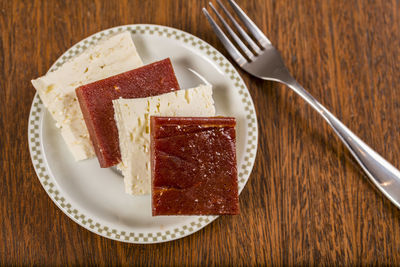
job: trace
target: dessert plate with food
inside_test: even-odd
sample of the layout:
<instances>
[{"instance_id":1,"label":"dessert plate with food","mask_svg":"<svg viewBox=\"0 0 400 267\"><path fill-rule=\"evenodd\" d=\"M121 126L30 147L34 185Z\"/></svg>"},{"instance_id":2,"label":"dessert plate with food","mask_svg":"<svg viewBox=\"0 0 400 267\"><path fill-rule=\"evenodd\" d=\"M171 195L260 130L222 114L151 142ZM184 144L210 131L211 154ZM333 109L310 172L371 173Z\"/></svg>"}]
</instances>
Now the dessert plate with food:
<instances>
[{"instance_id":1,"label":"dessert plate with food","mask_svg":"<svg viewBox=\"0 0 400 267\"><path fill-rule=\"evenodd\" d=\"M95 34L81 41L67 51L56 61L47 74L31 81L37 92L33 100L29 120L28 137L32 161L39 179L46 192L58 207L73 220L90 231L108 238L131 243L153 243L169 241L183 237L198 231L221 215L235 215L240 213L239 196L250 175L256 155L258 130L255 110L249 91L240 76L227 59L207 43L194 36L179 30L163 26L142 24L116 27Z\"/></svg>"}]
</instances>

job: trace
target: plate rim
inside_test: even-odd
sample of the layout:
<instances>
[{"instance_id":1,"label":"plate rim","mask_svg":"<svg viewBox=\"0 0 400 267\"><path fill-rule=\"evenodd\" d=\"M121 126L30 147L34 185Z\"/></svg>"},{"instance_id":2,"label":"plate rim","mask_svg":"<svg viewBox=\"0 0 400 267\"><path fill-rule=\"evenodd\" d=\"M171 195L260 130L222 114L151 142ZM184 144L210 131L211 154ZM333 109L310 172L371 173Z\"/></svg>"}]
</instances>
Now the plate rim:
<instances>
[{"instance_id":1,"label":"plate rim","mask_svg":"<svg viewBox=\"0 0 400 267\"><path fill-rule=\"evenodd\" d=\"M131 34L154 34L178 41L183 41L186 45L201 51L200 56L205 57L224 70L223 75L232 81L234 87L238 92L244 105L245 113L245 121L247 125L246 142L244 151L245 157L242 166L238 166L239 195L245 186L249 178L254 165L258 146L258 125L255 107L249 91L242 78L230 61L222 54L212 46L203 40L189 33L172 27L154 24L129 24L114 27L100 31L89 36L76 43L67 50L53 63L48 72L53 71L78 54L105 37L128 30ZM31 160L38 178L43 188L54 203L65 214L76 223L89 231L106 238L122 242L138 244L151 244L171 241L188 236L200 230L220 216L198 216L195 221L190 222L171 231L160 230L160 232L143 234L123 231L102 225L73 207L70 203L65 203L66 199L62 194L60 189L47 168L43 150L43 145L40 141L42 124L45 109L37 92L34 96L29 114L28 127L28 141Z\"/></svg>"}]
</instances>

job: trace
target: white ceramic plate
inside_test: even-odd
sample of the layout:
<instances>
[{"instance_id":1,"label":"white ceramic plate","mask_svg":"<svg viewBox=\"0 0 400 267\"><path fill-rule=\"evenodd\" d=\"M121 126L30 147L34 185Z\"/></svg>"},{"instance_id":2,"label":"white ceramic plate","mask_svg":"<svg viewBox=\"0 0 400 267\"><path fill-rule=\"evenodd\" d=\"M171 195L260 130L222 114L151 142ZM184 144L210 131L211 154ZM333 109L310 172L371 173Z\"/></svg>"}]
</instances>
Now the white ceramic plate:
<instances>
[{"instance_id":1,"label":"white ceramic plate","mask_svg":"<svg viewBox=\"0 0 400 267\"><path fill-rule=\"evenodd\" d=\"M60 209L73 220L90 231L108 238L131 243L154 243L174 240L196 232L217 218L217 216L170 216L152 217L150 196L131 196L124 193L124 186L122 177L112 169L100 169L97 159L75 162L64 142L50 114L44 107L37 93L33 100L29 120L28 137L32 161L39 179L49 196ZM190 88L202 83L201 77L213 85L213 97L215 101L217 115L237 117L237 147L238 175L240 191L244 188L253 167L257 148L257 121L252 99L242 79L227 59L215 49L205 42L194 36L179 30L163 26L153 25L127 25L106 30L88 37L72 47L55 62L50 71L55 70L66 61L106 36L121 31L130 31L137 49L145 64L170 57L172 61L181 88Z\"/></svg>"}]
</instances>

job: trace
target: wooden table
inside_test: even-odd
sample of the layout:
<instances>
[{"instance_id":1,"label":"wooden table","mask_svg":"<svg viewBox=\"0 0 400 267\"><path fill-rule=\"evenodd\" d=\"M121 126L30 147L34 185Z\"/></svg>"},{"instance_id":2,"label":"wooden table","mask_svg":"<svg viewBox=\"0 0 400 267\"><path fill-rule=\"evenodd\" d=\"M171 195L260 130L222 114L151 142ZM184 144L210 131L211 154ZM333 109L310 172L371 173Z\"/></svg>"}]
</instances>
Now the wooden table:
<instances>
[{"instance_id":1,"label":"wooden table","mask_svg":"<svg viewBox=\"0 0 400 267\"><path fill-rule=\"evenodd\" d=\"M102 1L0 1L0 167L2 171L0 182L0 264L72 264L201 265L309 264L400 264L400 211L374 188L326 123L302 100L286 88L276 83L258 80L240 71L251 92L257 110L260 136L256 162L248 183L240 197L241 215L232 217L222 217L202 230L188 237L171 242L153 245L136 245L117 242L95 235L73 222L54 205L39 183L30 160L27 141L27 124L31 102L35 93L30 80L44 74L61 53L80 40L100 30L123 24L150 23L171 26L198 36L226 54L201 13L201 7L206 6L207 1ZM311 0L305 1L237 0L268 36L281 52L289 68L298 81L359 136L396 166L400 168L400 2L395 0L366 1L362 0Z\"/></svg>"}]
</instances>

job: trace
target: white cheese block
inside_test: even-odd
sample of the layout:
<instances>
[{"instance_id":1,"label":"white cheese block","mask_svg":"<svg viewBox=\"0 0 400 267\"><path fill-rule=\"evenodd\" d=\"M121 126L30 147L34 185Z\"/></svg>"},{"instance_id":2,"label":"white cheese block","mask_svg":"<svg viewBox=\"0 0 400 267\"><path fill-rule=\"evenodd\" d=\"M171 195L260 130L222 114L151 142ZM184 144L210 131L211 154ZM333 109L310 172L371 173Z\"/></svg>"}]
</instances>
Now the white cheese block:
<instances>
[{"instance_id":1,"label":"white cheese block","mask_svg":"<svg viewBox=\"0 0 400 267\"><path fill-rule=\"evenodd\" d=\"M124 176L125 188L127 194L138 195L149 194L151 190L150 151L150 116L215 116L215 111L214 102L212 96L212 89L211 85L201 85L200 87L184 90L180 90L152 97L131 99L121 99L113 100L116 121L119 133L119 138L122 161L119 166Z\"/></svg>"},{"instance_id":2,"label":"white cheese block","mask_svg":"<svg viewBox=\"0 0 400 267\"><path fill-rule=\"evenodd\" d=\"M52 115L56 122L57 127L61 128L61 133L76 161L89 158L95 155L93 147L80 108L75 92L77 87L139 67L143 65L142 61L137 52L129 32L123 32L101 41L97 44L90 47L82 53L64 64L55 71L46 73L46 75L31 81L38 93L42 101Z\"/></svg>"}]
</instances>

